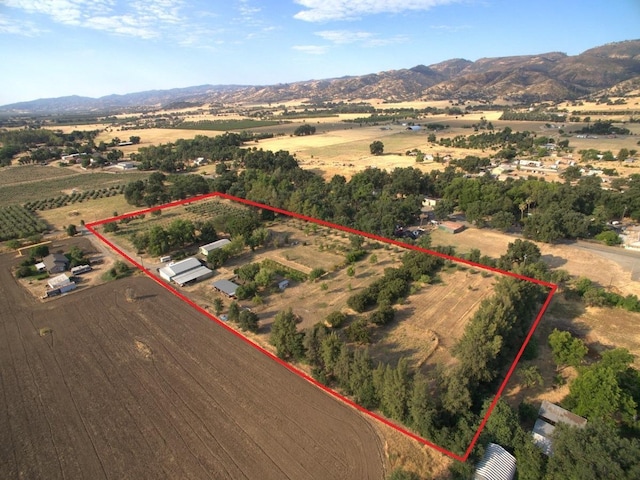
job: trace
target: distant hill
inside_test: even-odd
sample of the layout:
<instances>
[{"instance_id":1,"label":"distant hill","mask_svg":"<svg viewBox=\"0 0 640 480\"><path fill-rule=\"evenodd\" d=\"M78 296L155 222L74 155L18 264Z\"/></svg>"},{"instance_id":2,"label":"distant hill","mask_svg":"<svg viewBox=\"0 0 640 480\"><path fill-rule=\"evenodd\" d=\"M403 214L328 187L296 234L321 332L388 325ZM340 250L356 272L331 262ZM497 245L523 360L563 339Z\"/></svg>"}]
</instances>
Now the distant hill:
<instances>
[{"instance_id":1,"label":"distant hill","mask_svg":"<svg viewBox=\"0 0 640 480\"><path fill-rule=\"evenodd\" d=\"M46 113L97 112L143 108L159 108L171 105L184 105L217 102L229 103L244 102L280 102L299 99L310 99L319 101L367 99L377 98L391 101L459 99L466 100L510 100L520 102L569 100L600 93L624 94L638 88L640 84L640 40L630 40L593 48L573 57L559 52L531 55L479 59L474 62L462 59L452 59L429 66L419 65L409 69L393 70L373 74L263 86L206 85L166 90L157 90L95 98L73 96L16 103L0 107L0 113Z\"/></svg>"}]
</instances>

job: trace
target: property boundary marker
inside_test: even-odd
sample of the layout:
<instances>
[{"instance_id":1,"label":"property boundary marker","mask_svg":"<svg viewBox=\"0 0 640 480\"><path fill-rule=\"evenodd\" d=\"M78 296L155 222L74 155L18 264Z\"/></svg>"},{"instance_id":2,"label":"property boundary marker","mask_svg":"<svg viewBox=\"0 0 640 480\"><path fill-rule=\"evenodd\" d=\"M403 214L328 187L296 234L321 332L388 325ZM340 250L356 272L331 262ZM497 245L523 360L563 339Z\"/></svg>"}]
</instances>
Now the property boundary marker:
<instances>
[{"instance_id":1,"label":"property boundary marker","mask_svg":"<svg viewBox=\"0 0 640 480\"><path fill-rule=\"evenodd\" d=\"M214 192L127 213L89 223L84 226L100 240L166 290L234 335L290 371L346 404L409 437L453 459L463 462L467 460L476 444L480 435L513 373L531 338L543 317L558 287L557 285L456 257L354 229L292 212L219 192ZM232 328L214 315L181 293L171 285L162 280L150 270L127 254L97 231L95 227L123 219L212 198L219 198L258 208L265 209L284 215L371 239L410 250L414 250L481 269L527 281L549 288L549 292L542 306L532 324L525 339L508 370L481 422L465 452L461 455L446 449L420 436L376 413L366 409L343 395L326 386L293 365L283 360Z\"/></svg>"}]
</instances>

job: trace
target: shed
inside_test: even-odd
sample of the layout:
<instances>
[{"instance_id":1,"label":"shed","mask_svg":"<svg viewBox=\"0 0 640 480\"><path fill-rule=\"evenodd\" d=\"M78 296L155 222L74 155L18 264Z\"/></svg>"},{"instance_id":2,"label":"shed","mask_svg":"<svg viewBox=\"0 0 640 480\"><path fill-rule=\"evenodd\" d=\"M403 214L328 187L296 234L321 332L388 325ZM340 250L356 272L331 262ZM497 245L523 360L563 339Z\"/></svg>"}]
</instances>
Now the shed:
<instances>
[{"instance_id":1,"label":"shed","mask_svg":"<svg viewBox=\"0 0 640 480\"><path fill-rule=\"evenodd\" d=\"M489 443L482 459L478 464L473 480L512 480L515 474L516 468L516 458L498 444Z\"/></svg>"},{"instance_id":2,"label":"shed","mask_svg":"<svg viewBox=\"0 0 640 480\"><path fill-rule=\"evenodd\" d=\"M289 285L289 281L288 279L284 279L278 283L278 287L281 291L282 290L286 289Z\"/></svg>"},{"instance_id":3,"label":"shed","mask_svg":"<svg viewBox=\"0 0 640 480\"><path fill-rule=\"evenodd\" d=\"M445 222L440 223L439 228L447 232L455 234L460 232L464 230L465 229L465 225L461 223L449 221L445 221Z\"/></svg>"},{"instance_id":4,"label":"shed","mask_svg":"<svg viewBox=\"0 0 640 480\"><path fill-rule=\"evenodd\" d=\"M236 292L238 285L228 280L219 280L212 283L213 288L218 291L226 295L230 298L235 298Z\"/></svg>"},{"instance_id":5,"label":"shed","mask_svg":"<svg viewBox=\"0 0 640 480\"><path fill-rule=\"evenodd\" d=\"M160 268L158 271L161 277L167 281L171 281L175 277L191 270L202 266L201 261L194 257L190 257L183 260L169 263L166 267Z\"/></svg>"},{"instance_id":6,"label":"shed","mask_svg":"<svg viewBox=\"0 0 640 480\"><path fill-rule=\"evenodd\" d=\"M201 246L199 250L204 256L208 256L214 250L222 248L226 245L230 244L232 242L228 239L221 239L214 242Z\"/></svg>"},{"instance_id":7,"label":"shed","mask_svg":"<svg viewBox=\"0 0 640 480\"><path fill-rule=\"evenodd\" d=\"M213 276L213 271L205 266L201 266L190 270L184 273L177 275L172 278L172 281L180 286L182 286L200 281L209 278Z\"/></svg>"},{"instance_id":8,"label":"shed","mask_svg":"<svg viewBox=\"0 0 640 480\"><path fill-rule=\"evenodd\" d=\"M61 293L64 293L77 287L74 281L73 283L70 278L64 273L55 277L51 277L47 282L47 286L52 290L57 290Z\"/></svg>"},{"instance_id":9,"label":"shed","mask_svg":"<svg viewBox=\"0 0 640 480\"><path fill-rule=\"evenodd\" d=\"M35 264L35 267L38 272L43 272L47 270L46 266L43 261Z\"/></svg>"},{"instance_id":10,"label":"shed","mask_svg":"<svg viewBox=\"0 0 640 480\"><path fill-rule=\"evenodd\" d=\"M50 273L60 273L66 271L69 265L69 260L65 255L56 253L45 256L42 262L45 266L47 271Z\"/></svg>"},{"instance_id":11,"label":"shed","mask_svg":"<svg viewBox=\"0 0 640 480\"><path fill-rule=\"evenodd\" d=\"M542 403L538 413L538 417L532 431L533 442L547 455L551 455L553 451L552 445L554 428L559 423L564 423L575 427L582 428L587 424L587 420L559 406L545 400Z\"/></svg>"},{"instance_id":12,"label":"shed","mask_svg":"<svg viewBox=\"0 0 640 480\"><path fill-rule=\"evenodd\" d=\"M437 204L438 200L433 198L425 197L422 202L422 206L425 207L435 207Z\"/></svg>"},{"instance_id":13,"label":"shed","mask_svg":"<svg viewBox=\"0 0 640 480\"><path fill-rule=\"evenodd\" d=\"M86 264L84 265L79 265L71 269L71 274L73 275L77 275L88 272L92 270L92 266Z\"/></svg>"}]
</instances>

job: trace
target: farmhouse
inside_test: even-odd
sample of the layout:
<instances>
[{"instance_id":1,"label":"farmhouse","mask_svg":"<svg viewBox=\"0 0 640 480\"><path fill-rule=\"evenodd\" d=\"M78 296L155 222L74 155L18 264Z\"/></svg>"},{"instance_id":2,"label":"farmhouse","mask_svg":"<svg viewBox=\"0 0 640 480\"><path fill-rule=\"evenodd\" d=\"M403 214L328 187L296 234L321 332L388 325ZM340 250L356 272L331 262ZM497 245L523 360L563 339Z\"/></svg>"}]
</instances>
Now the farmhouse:
<instances>
[{"instance_id":1,"label":"farmhouse","mask_svg":"<svg viewBox=\"0 0 640 480\"><path fill-rule=\"evenodd\" d=\"M56 253L44 257L42 263L44 263L46 270L50 273L60 273L66 271L69 265L69 261L65 255Z\"/></svg>"},{"instance_id":2,"label":"farmhouse","mask_svg":"<svg viewBox=\"0 0 640 480\"><path fill-rule=\"evenodd\" d=\"M440 223L439 228L449 233L455 234L460 232L464 230L465 229L465 225L457 222L447 221Z\"/></svg>"},{"instance_id":3,"label":"farmhouse","mask_svg":"<svg viewBox=\"0 0 640 480\"><path fill-rule=\"evenodd\" d=\"M221 248L231 243L230 239L221 239L214 242L201 246L199 250L202 255L207 256L213 251Z\"/></svg>"},{"instance_id":4,"label":"farmhouse","mask_svg":"<svg viewBox=\"0 0 640 480\"><path fill-rule=\"evenodd\" d=\"M572 426L581 428L586 425L587 420L563 408L544 400L542 403L538 413L538 418L533 428L532 434L534 443L548 456L552 454L552 436L557 423L564 423Z\"/></svg>"},{"instance_id":5,"label":"farmhouse","mask_svg":"<svg viewBox=\"0 0 640 480\"><path fill-rule=\"evenodd\" d=\"M224 294L231 298L235 298L238 285L228 280L219 280L212 283L213 288L219 292Z\"/></svg>"},{"instance_id":6,"label":"farmhouse","mask_svg":"<svg viewBox=\"0 0 640 480\"><path fill-rule=\"evenodd\" d=\"M490 442L482 459L478 464L473 480L512 480L515 474L516 468L516 459L507 451L501 446Z\"/></svg>"},{"instance_id":7,"label":"farmhouse","mask_svg":"<svg viewBox=\"0 0 640 480\"><path fill-rule=\"evenodd\" d=\"M173 262L158 270L160 276L168 282L173 282L181 286L193 283L209 278L213 275L213 271L202 265L200 261L192 256L188 258L177 262Z\"/></svg>"}]
</instances>

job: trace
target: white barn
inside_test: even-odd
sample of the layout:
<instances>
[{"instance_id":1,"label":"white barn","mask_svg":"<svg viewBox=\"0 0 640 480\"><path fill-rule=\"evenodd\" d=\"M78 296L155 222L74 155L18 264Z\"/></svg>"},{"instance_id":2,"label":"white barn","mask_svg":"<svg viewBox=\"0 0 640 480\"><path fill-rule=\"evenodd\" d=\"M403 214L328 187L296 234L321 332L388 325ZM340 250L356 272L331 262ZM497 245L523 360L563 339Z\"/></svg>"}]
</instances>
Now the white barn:
<instances>
[{"instance_id":1,"label":"white barn","mask_svg":"<svg viewBox=\"0 0 640 480\"><path fill-rule=\"evenodd\" d=\"M512 480L516 471L516 458L498 444L489 443L484 456L477 466L473 480Z\"/></svg>"},{"instance_id":2,"label":"white barn","mask_svg":"<svg viewBox=\"0 0 640 480\"><path fill-rule=\"evenodd\" d=\"M221 239L214 242L201 246L199 250L202 255L207 256L214 250L222 248L232 242L228 239Z\"/></svg>"},{"instance_id":3,"label":"white barn","mask_svg":"<svg viewBox=\"0 0 640 480\"><path fill-rule=\"evenodd\" d=\"M208 278L213 277L213 271L202 265L200 261L194 257L190 257L180 261L170 263L165 267L158 269L159 276L169 282L173 282L181 286Z\"/></svg>"}]
</instances>

